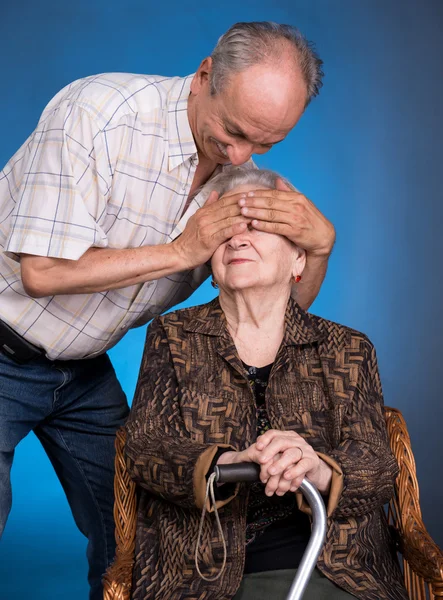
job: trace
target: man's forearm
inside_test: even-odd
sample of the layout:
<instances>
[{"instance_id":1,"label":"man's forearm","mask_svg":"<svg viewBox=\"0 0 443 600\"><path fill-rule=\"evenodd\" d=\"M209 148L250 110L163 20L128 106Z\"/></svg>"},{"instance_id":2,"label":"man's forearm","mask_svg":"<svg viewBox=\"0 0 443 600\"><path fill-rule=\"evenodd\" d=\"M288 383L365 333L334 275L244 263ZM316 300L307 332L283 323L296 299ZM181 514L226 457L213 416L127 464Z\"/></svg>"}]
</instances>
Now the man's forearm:
<instances>
[{"instance_id":1,"label":"man's forearm","mask_svg":"<svg viewBox=\"0 0 443 600\"><path fill-rule=\"evenodd\" d=\"M307 254L306 265L303 271L302 281L299 283L292 286L292 296L297 302L303 310L308 310L316 298L319 292L327 271L328 260L329 256L314 256Z\"/></svg>"},{"instance_id":2,"label":"man's forearm","mask_svg":"<svg viewBox=\"0 0 443 600\"><path fill-rule=\"evenodd\" d=\"M147 246L131 249L103 249L91 248L77 261L28 255L22 255L21 261L22 279L26 291L33 297L41 297L64 294L87 294L121 288L161 278L185 269L179 254L175 251L174 243L154 246Z\"/></svg>"}]
</instances>

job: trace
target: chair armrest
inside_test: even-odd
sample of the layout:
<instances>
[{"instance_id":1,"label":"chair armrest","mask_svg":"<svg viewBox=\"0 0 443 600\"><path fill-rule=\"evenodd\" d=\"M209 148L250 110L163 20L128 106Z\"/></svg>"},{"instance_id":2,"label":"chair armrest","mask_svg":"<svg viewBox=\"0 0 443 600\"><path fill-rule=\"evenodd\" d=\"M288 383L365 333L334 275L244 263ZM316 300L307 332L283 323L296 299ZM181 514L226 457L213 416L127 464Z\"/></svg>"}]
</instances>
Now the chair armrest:
<instances>
[{"instance_id":1,"label":"chair armrest","mask_svg":"<svg viewBox=\"0 0 443 600\"><path fill-rule=\"evenodd\" d=\"M389 522L395 527L398 548L414 573L431 584L435 590L441 590L443 595L443 552L432 539L423 522L419 499L419 488L416 473L416 467L409 435L404 417L398 409L385 407L385 413L391 449L396 459L400 469L395 486L395 494L389 505L388 516Z\"/></svg>"},{"instance_id":2,"label":"chair armrest","mask_svg":"<svg viewBox=\"0 0 443 600\"><path fill-rule=\"evenodd\" d=\"M134 562L137 502L136 485L131 479L126 469L124 454L124 448L126 437L125 430L121 428L117 431L115 445L116 450L115 463L114 490L114 518L115 522L116 554L115 558L103 577L104 593L104 600L130 600L132 583L132 574Z\"/></svg>"},{"instance_id":3,"label":"chair armrest","mask_svg":"<svg viewBox=\"0 0 443 600\"><path fill-rule=\"evenodd\" d=\"M133 568L133 560L129 562L122 561L117 558L107 570L103 578L104 600L130 600L131 596L132 570Z\"/></svg>"},{"instance_id":4,"label":"chair armrest","mask_svg":"<svg viewBox=\"0 0 443 600\"><path fill-rule=\"evenodd\" d=\"M436 586L443 588L443 552L435 543L428 532L422 520L411 514L402 519L402 530L399 534L400 550L413 571L420 577Z\"/></svg>"}]
</instances>

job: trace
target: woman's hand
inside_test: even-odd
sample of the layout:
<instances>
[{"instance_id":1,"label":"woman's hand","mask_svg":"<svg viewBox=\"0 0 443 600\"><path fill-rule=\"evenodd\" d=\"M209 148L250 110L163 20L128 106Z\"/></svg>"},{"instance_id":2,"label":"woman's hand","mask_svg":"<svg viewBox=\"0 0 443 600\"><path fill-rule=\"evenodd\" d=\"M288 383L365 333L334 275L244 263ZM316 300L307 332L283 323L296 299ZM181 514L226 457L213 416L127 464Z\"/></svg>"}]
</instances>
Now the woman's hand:
<instances>
[{"instance_id":1,"label":"woman's hand","mask_svg":"<svg viewBox=\"0 0 443 600\"><path fill-rule=\"evenodd\" d=\"M255 444L258 455L258 461L261 466L261 479L266 485L266 493L282 495L288 491L295 492L305 477L316 486L319 491L324 494L328 492L332 476L332 469L320 458L312 447L300 435L293 431L269 430L258 438Z\"/></svg>"},{"instance_id":2,"label":"woman's hand","mask_svg":"<svg viewBox=\"0 0 443 600\"><path fill-rule=\"evenodd\" d=\"M217 464L229 464L243 462L254 462L261 465L260 479L266 485L265 492L269 497L275 494L282 496L288 491L296 492L305 476L316 486L321 493L328 493L333 470L325 462L320 459L312 447L299 435L292 431L269 430L259 437L256 442L246 449L240 452L229 451L222 454Z\"/></svg>"}]
</instances>

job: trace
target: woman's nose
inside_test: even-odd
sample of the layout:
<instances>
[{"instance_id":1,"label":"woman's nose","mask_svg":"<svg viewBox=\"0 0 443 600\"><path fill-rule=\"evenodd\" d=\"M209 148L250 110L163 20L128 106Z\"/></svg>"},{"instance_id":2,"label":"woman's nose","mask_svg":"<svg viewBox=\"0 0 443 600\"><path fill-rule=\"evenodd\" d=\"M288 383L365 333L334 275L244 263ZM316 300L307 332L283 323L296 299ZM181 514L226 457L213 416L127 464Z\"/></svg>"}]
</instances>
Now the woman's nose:
<instances>
[{"instance_id":1,"label":"woman's nose","mask_svg":"<svg viewBox=\"0 0 443 600\"><path fill-rule=\"evenodd\" d=\"M229 240L228 241L228 246L233 249L236 250L248 248L250 245L250 241L248 238L248 232L244 232L243 234L238 234L234 236Z\"/></svg>"}]
</instances>

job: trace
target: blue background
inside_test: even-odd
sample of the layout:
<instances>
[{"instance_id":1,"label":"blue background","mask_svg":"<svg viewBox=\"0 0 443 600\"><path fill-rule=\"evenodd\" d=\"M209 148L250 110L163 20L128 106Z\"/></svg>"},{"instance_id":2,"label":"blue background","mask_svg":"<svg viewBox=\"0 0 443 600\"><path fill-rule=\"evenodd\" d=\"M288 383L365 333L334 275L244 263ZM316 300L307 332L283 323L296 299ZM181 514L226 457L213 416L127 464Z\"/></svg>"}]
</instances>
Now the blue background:
<instances>
[{"instance_id":1,"label":"blue background","mask_svg":"<svg viewBox=\"0 0 443 600\"><path fill-rule=\"evenodd\" d=\"M443 544L442 420L441 376L442 320L442 225L443 55L443 2L436 0L357 0L225 1L220 3L78 0L2 1L0 17L0 50L2 58L0 106L1 117L0 160L2 167L33 129L44 106L59 89L74 79L106 71L123 71L182 76L194 71L202 58L210 53L217 39L232 23L242 20L273 20L297 25L316 44L325 64L325 87L287 140L256 162L280 171L319 206L337 227L337 240L325 284L311 311L366 332L377 346L386 404L399 407L407 417L417 464L425 523L436 540ZM85 541L75 527L59 483L33 434L17 448L13 472L14 505L0 548L0 597L11 600L87 599ZM144 328L133 331L110 353L127 395L132 398L145 334ZM201 303L211 298L213 291L206 283L187 304Z\"/></svg>"}]
</instances>

